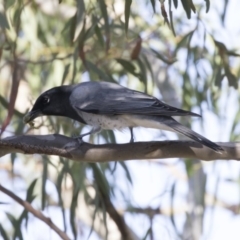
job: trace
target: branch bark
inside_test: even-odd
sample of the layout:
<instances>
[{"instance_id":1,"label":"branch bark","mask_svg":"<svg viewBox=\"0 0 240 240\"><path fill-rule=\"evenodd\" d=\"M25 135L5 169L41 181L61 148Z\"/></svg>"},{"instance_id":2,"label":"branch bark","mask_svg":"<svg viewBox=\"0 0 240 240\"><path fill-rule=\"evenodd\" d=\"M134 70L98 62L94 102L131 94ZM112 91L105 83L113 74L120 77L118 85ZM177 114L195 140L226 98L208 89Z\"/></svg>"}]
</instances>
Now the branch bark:
<instances>
[{"instance_id":1,"label":"branch bark","mask_svg":"<svg viewBox=\"0 0 240 240\"><path fill-rule=\"evenodd\" d=\"M0 140L0 157L10 153L37 154L55 155L82 162L104 162L113 161L138 160L172 158L188 158L199 159L207 161L224 159L227 160L240 160L240 142L234 142L216 143L225 150L222 154L216 152L198 143L191 141L169 141L147 142L140 142L121 144L108 144L96 145L83 142L81 143L76 139L57 134L52 135L24 135L5 138Z\"/></svg>"}]
</instances>

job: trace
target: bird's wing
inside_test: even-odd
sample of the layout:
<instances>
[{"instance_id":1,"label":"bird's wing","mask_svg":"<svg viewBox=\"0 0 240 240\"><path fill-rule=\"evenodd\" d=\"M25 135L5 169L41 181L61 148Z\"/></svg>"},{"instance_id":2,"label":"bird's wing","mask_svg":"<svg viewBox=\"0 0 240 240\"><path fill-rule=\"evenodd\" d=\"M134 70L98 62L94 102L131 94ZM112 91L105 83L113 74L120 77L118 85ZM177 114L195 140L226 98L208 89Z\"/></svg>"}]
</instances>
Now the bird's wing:
<instances>
[{"instance_id":1,"label":"bird's wing","mask_svg":"<svg viewBox=\"0 0 240 240\"><path fill-rule=\"evenodd\" d=\"M187 111L182 110L168 105L162 102L156 98L149 95L114 84L110 83L104 83L102 82L100 86L96 87L94 86L95 82L89 90L89 92L85 88L86 95L85 97L81 96L81 100L77 101L75 99L74 103L75 107L80 110L85 112L97 114L112 115L128 114L149 115L154 115L177 116L200 116L200 115ZM79 94L83 94L83 92L81 93L78 91Z\"/></svg>"}]
</instances>

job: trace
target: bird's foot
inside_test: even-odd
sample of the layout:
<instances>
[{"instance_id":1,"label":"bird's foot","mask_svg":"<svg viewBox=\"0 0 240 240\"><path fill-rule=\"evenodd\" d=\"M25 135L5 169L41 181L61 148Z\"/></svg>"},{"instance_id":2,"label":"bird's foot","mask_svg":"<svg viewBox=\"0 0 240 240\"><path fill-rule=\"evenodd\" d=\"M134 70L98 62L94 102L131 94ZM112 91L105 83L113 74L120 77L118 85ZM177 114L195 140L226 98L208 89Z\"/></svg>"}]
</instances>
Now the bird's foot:
<instances>
[{"instance_id":1,"label":"bird's foot","mask_svg":"<svg viewBox=\"0 0 240 240\"><path fill-rule=\"evenodd\" d=\"M73 134L72 136L78 143L80 145L84 143L83 138L83 137L81 134L80 136L76 134Z\"/></svg>"},{"instance_id":2,"label":"bird's foot","mask_svg":"<svg viewBox=\"0 0 240 240\"><path fill-rule=\"evenodd\" d=\"M130 139L130 143L133 143L134 141L133 128L131 127L129 128L131 137Z\"/></svg>"}]
</instances>

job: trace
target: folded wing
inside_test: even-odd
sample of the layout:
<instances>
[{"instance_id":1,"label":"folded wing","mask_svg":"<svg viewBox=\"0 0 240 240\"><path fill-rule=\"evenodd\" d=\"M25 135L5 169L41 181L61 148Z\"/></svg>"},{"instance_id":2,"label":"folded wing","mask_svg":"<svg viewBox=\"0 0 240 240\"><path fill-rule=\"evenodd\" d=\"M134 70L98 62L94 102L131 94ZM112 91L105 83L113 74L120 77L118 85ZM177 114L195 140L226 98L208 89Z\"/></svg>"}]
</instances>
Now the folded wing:
<instances>
[{"instance_id":1,"label":"folded wing","mask_svg":"<svg viewBox=\"0 0 240 240\"><path fill-rule=\"evenodd\" d=\"M131 114L144 115L148 115L177 116L200 116L200 115L187 111L182 110L168 105L162 102L156 98L146 94L136 91L125 88L119 85L113 83L101 82L90 82L94 84L89 85L90 89L85 89L86 96L80 101L75 101L75 107L80 110L84 112L92 113L97 114L112 115ZM87 95L87 92L92 93Z\"/></svg>"}]
</instances>

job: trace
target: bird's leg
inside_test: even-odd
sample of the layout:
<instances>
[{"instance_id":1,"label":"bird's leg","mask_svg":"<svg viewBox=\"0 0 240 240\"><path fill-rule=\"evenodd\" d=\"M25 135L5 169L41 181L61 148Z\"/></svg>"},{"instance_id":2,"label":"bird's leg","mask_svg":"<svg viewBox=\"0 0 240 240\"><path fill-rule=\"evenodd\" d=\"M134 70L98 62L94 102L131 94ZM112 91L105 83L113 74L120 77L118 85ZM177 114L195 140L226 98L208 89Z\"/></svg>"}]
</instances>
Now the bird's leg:
<instances>
[{"instance_id":1,"label":"bird's leg","mask_svg":"<svg viewBox=\"0 0 240 240\"><path fill-rule=\"evenodd\" d=\"M93 134L97 133L101 131L101 127L99 126L93 126L91 130L88 132L84 134L82 134L76 138L80 144L84 141L81 139L85 136L92 134Z\"/></svg>"},{"instance_id":2,"label":"bird's leg","mask_svg":"<svg viewBox=\"0 0 240 240\"><path fill-rule=\"evenodd\" d=\"M130 133L131 134L130 143L133 143L134 141L133 131L133 127L129 127Z\"/></svg>"}]
</instances>

